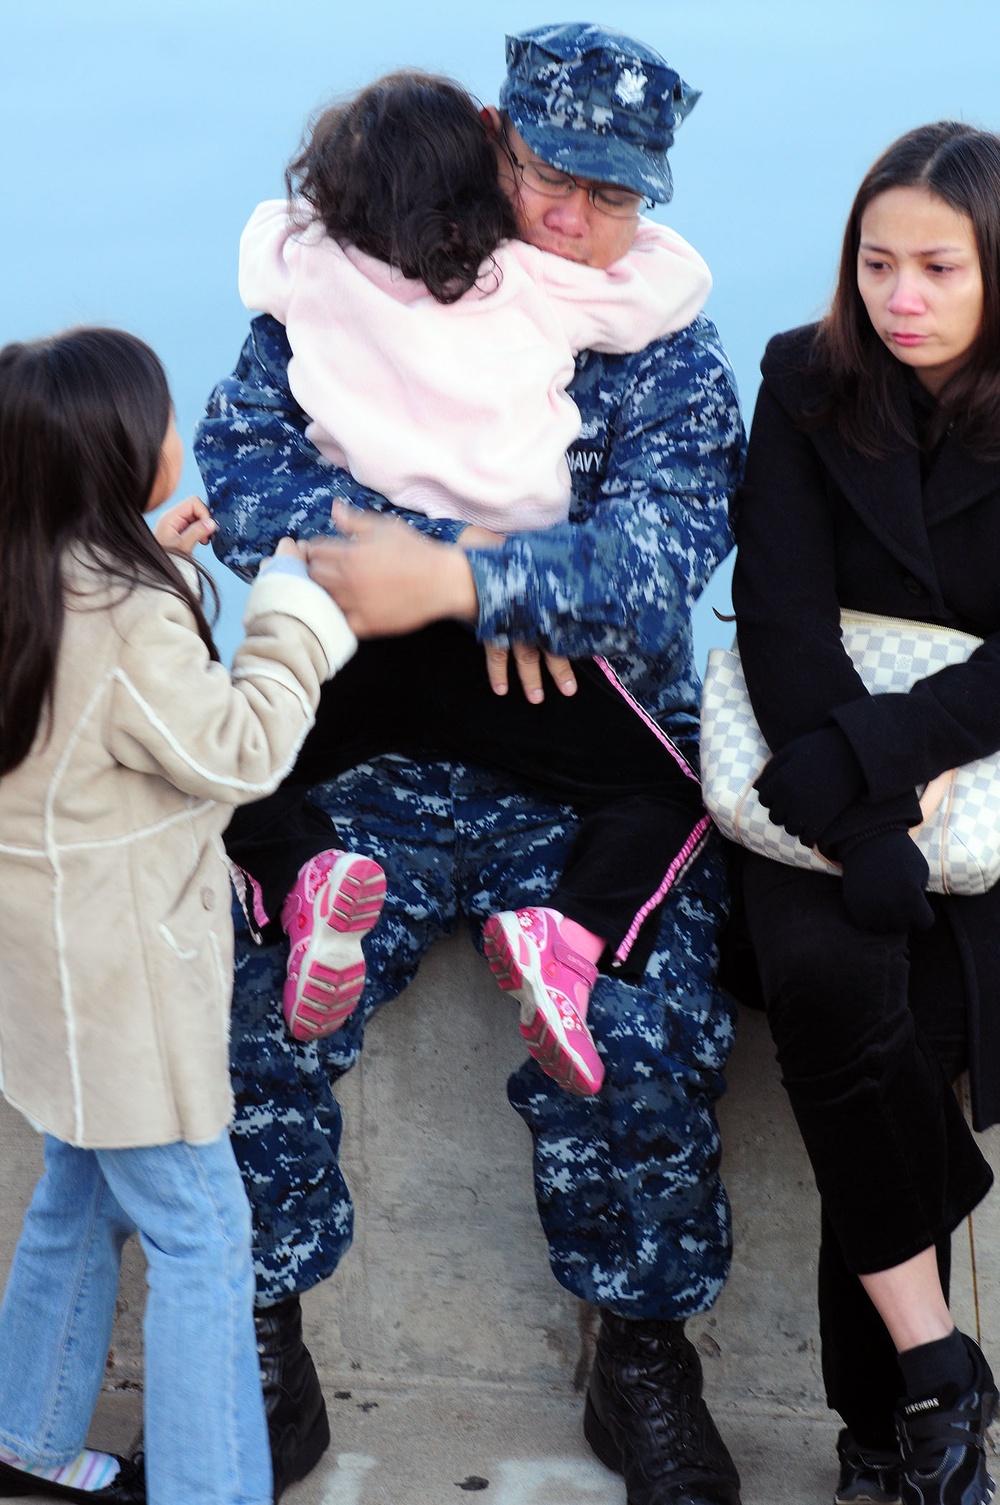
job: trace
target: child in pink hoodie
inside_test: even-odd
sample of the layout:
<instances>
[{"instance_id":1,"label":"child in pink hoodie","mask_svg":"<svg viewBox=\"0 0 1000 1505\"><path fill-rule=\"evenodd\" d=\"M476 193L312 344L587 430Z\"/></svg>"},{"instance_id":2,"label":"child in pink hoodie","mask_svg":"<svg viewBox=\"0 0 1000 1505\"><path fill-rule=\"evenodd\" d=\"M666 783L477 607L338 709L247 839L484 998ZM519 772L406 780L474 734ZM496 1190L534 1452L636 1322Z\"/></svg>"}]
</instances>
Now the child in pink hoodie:
<instances>
[{"instance_id":1,"label":"child in pink hoodie","mask_svg":"<svg viewBox=\"0 0 1000 1505\"><path fill-rule=\"evenodd\" d=\"M422 280L329 234L307 201L267 200L254 212L241 238L239 286L246 307L266 311L285 325L292 352L288 376L292 393L312 420L306 435L326 457L402 509L462 520L503 533L547 527L567 519L571 490L566 451L580 435L580 415L567 390L580 350L631 353L688 324L701 309L712 284L708 268L696 251L674 231L641 219L631 249L607 270L585 266L515 239L497 245L470 287L452 302L441 302Z\"/></svg>"},{"instance_id":2,"label":"child in pink hoodie","mask_svg":"<svg viewBox=\"0 0 1000 1505\"><path fill-rule=\"evenodd\" d=\"M580 434L580 415L567 390L580 350L629 353L687 325L700 311L712 283L706 263L678 234L640 218L630 250L607 270L582 265L518 241L515 216L498 179L495 150L472 98L445 79L403 72L375 82L347 104L325 111L287 176L290 199L261 203L243 232L239 287L245 303L282 321L291 347L289 387L310 421L306 434L327 458L403 510L458 520L498 535L565 522L571 495L566 450ZM496 763L574 804L586 819L552 904L493 915L483 928L487 956L501 986L517 995L528 1052L568 1091L598 1092L604 1069L584 1019L601 957L617 970L641 958L650 920L705 839L708 828L696 776L676 747L631 699L603 659L575 664L579 692L554 711L545 746L540 714L527 724L470 676L469 662L442 666L448 690L437 684L410 704L396 742L367 751L425 748ZM339 1027L360 1000L364 977L359 941L369 924L348 889L353 858L333 849L300 858L321 843L312 816L296 818L299 795L290 788L239 814L226 839L231 855L263 891L257 917L280 910L292 944L283 1007L292 1034L307 1039ZM345 766L337 737L360 718L322 712L302 757L314 783ZM638 216L640 196L608 186L599 207L622 218ZM405 638L394 649L395 686L407 671ZM289 838L278 860L269 833L287 828ZM384 675L373 697L397 693Z\"/></svg>"}]
</instances>

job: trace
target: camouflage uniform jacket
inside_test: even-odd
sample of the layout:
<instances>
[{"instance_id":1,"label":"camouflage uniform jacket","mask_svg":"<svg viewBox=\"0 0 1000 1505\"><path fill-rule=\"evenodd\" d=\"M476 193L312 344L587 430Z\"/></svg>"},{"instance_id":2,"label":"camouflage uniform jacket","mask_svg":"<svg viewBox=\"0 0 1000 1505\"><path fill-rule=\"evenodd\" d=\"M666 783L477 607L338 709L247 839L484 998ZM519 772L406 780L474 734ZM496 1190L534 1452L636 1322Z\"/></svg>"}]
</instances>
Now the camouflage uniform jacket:
<instances>
[{"instance_id":1,"label":"camouflage uniform jacket","mask_svg":"<svg viewBox=\"0 0 1000 1505\"><path fill-rule=\"evenodd\" d=\"M583 417L581 435L568 454L574 492L569 521L544 531L511 534L501 548L470 553L480 606L477 634L482 641L533 641L574 658L598 653L608 658L633 693L677 738L690 744L696 732L699 685L693 662L689 609L732 544L726 504L741 475L744 441L733 375L713 324L702 315L684 329L631 355L580 354L570 391ZM267 315L255 319L235 371L214 389L194 447L219 529L212 543L223 562L248 579L284 532L307 536L331 531L330 506L337 495L381 511L391 505L324 459L303 434L308 420L288 390L287 370L290 351L283 327ZM407 512L405 518L430 536L453 542L465 524Z\"/></svg>"}]
</instances>

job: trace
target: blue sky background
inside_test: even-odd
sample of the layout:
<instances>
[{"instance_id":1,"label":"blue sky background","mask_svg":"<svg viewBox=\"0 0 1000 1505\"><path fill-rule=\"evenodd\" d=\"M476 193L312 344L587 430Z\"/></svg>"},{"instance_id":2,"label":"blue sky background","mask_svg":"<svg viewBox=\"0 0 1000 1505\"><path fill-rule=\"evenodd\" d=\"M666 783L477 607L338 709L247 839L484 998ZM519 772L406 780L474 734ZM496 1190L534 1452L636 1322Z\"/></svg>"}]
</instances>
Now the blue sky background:
<instances>
[{"instance_id":1,"label":"blue sky background","mask_svg":"<svg viewBox=\"0 0 1000 1505\"><path fill-rule=\"evenodd\" d=\"M912 126L949 115L1000 130L1000 7L995 0L883 0L878 6L858 0L622 0L585 9L517 0L504 6L359 0L0 0L0 340L33 337L77 322L129 327L149 341L166 361L186 442L212 385L234 362L248 319L237 298L235 273L238 233L257 200L281 193L283 169L310 111L397 65L417 65L452 74L486 102L494 102L503 68L503 32L556 20L601 20L650 42L704 94L673 149L675 202L657 213L695 243L712 266L716 284L709 305L732 357L749 420L758 379L757 364L769 334L818 316L830 292L846 210L865 168L890 140ZM722 570L697 611L699 653L731 636L708 609L728 606L728 570ZM238 592L228 592L223 646L232 646ZM181 494L201 488L189 459Z\"/></svg>"}]
</instances>

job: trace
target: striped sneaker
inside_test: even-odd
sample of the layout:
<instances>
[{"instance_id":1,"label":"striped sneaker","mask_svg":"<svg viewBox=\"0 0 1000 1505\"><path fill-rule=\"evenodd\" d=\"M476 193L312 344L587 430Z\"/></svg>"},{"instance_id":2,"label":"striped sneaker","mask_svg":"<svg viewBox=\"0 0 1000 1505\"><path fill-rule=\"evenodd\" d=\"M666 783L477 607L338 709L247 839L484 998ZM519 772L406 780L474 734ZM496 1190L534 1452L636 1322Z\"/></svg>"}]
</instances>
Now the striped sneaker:
<instances>
[{"instance_id":1,"label":"striped sneaker","mask_svg":"<svg viewBox=\"0 0 1000 1505\"><path fill-rule=\"evenodd\" d=\"M900 1490L902 1505L987 1505L996 1487L987 1469L987 1430L998 1411L998 1390L991 1369L977 1343L963 1334L972 1369L972 1380L966 1392L902 1400L895 1415L902 1456Z\"/></svg>"},{"instance_id":2,"label":"striped sneaker","mask_svg":"<svg viewBox=\"0 0 1000 1505\"><path fill-rule=\"evenodd\" d=\"M544 1072L570 1093L587 1097L599 1092L605 1071L585 1021L590 994L597 977L597 968L574 951L563 939L559 927L563 916L551 908L527 908L493 915L486 922L483 933L486 958L501 989L513 993L520 1003L520 1029L528 1050Z\"/></svg>"},{"instance_id":3,"label":"striped sneaker","mask_svg":"<svg viewBox=\"0 0 1000 1505\"><path fill-rule=\"evenodd\" d=\"M385 896L386 882L382 869L375 861L358 855L334 850L320 853L304 865L281 910L281 922L289 938L290 950L283 994L283 1012L290 1035L299 1040L309 1040L330 1034L341 1026L359 1003L365 985L365 964L361 942L377 922Z\"/></svg>"}]
</instances>

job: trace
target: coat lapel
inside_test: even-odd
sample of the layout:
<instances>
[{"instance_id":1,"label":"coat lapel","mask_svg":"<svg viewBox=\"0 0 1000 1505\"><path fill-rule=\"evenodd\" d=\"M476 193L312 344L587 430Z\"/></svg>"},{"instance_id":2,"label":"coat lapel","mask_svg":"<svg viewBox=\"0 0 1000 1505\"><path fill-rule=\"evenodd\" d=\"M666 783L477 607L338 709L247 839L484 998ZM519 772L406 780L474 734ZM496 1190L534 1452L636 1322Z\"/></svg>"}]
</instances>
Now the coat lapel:
<instances>
[{"instance_id":1,"label":"coat lapel","mask_svg":"<svg viewBox=\"0 0 1000 1505\"><path fill-rule=\"evenodd\" d=\"M815 431L812 437L822 459L850 505L885 548L936 597L939 589L925 523L920 471L920 459L909 401L901 384L893 392L898 419L912 442L896 437L877 463L844 444L832 423Z\"/></svg>"},{"instance_id":2,"label":"coat lapel","mask_svg":"<svg viewBox=\"0 0 1000 1505\"><path fill-rule=\"evenodd\" d=\"M928 526L943 522L974 504L996 488L997 467L995 462L984 462L974 457L948 432L936 462L924 484L924 515Z\"/></svg>"}]
</instances>

